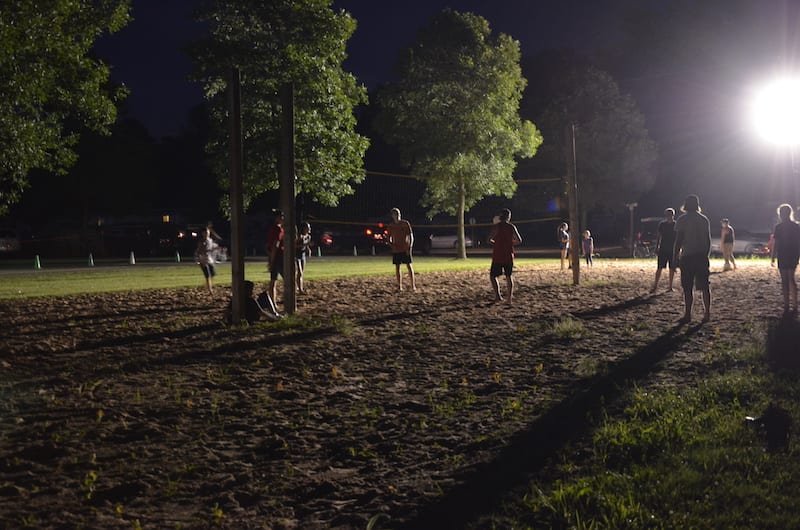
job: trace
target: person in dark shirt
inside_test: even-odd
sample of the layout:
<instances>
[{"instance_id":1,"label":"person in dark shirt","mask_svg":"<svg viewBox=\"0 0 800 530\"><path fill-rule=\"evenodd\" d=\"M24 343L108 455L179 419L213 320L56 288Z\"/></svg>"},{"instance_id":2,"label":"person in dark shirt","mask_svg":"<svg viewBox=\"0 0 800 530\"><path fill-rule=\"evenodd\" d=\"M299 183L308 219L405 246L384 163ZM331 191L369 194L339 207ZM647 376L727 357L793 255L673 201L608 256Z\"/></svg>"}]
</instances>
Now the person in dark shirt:
<instances>
[{"instance_id":1,"label":"person in dark shirt","mask_svg":"<svg viewBox=\"0 0 800 530\"><path fill-rule=\"evenodd\" d=\"M771 264L774 268L777 259L781 280L784 313L797 312L798 304L797 284L795 278L795 271L800 259L800 226L795 222L791 205L782 203L777 210L781 222L776 225L773 232L774 236L774 244L771 249Z\"/></svg>"},{"instance_id":2,"label":"person in dark shirt","mask_svg":"<svg viewBox=\"0 0 800 530\"><path fill-rule=\"evenodd\" d=\"M675 211L672 207L664 210L664 220L659 223L656 247L657 253L657 269L655 275L655 281L651 290L652 294L656 292L660 278L663 269L669 267L669 284L668 291L672 292L673 288L674 278L677 267L674 257L675 227Z\"/></svg>"}]
</instances>

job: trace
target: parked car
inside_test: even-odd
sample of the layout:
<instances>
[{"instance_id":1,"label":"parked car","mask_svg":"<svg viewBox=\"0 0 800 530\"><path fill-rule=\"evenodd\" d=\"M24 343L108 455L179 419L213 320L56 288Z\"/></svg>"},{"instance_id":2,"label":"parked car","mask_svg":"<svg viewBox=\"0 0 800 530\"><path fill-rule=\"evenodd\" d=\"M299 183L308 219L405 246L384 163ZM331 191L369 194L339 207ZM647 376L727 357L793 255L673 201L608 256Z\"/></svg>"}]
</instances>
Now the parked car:
<instances>
[{"instance_id":1,"label":"parked car","mask_svg":"<svg viewBox=\"0 0 800 530\"><path fill-rule=\"evenodd\" d=\"M21 241L16 232L9 229L0 229L0 256L9 256L18 254L21 249Z\"/></svg>"},{"instance_id":2,"label":"parked car","mask_svg":"<svg viewBox=\"0 0 800 530\"><path fill-rule=\"evenodd\" d=\"M445 234L432 234L430 235L422 241L422 250L426 253L432 250L451 249L458 249L458 235L454 233L447 233ZM465 235L465 245L468 249L473 247L473 241L469 236Z\"/></svg>"},{"instance_id":3,"label":"parked car","mask_svg":"<svg viewBox=\"0 0 800 530\"><path fill-rule=\"evenodd\" d=\"M770 252L769 244L770 234L753 233L742 230L737 230L735 234L734 247L733 251L734 255L745 256L768 256ZM712 255L721 256L721 251L719 241L719 236L715 236L712 240L711 251Z\"/></svg>"}]
</instances>

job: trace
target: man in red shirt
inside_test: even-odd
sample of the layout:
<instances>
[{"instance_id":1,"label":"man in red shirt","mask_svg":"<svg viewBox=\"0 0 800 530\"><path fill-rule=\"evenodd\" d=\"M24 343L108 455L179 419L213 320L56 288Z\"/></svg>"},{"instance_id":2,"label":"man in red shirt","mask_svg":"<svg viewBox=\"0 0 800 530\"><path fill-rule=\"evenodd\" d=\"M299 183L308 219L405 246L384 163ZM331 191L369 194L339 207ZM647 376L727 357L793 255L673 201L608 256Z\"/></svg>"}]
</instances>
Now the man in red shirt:
<instances>
[{"instance_id":1,"label":"man in red shirt","mask_svg":"<svg viewBox=\"0 0 800 530\"><path fill-rule=\"evenodd\" d=\"M273 210L275 217L274 223L270 228L267 237L267 243L268 269L270 273L270 277L269 294L273 303L276 299L276 283L279 275L283 277L284 230L283 228L284 214L278 209Z\"/></svg>"},{"instance_id":2,"label":"man in red shirt","mask_svg":"<svg viewBox=\"0 0 800 530\"><path fill-rule=\"evenodd\" d=\"M506 276L507 294L506 305L512 305L514 283L512 278L514 259L514 247L520 244L522 240L517 228L510 221L512 212L508 209L503 209L499 214L499 222L494 225L489 241L493 245L492 260L490 275L491 281L495 296L495 302L503 301L499 288L498 277L502 274Z\"/></svg>"}]
</instances>

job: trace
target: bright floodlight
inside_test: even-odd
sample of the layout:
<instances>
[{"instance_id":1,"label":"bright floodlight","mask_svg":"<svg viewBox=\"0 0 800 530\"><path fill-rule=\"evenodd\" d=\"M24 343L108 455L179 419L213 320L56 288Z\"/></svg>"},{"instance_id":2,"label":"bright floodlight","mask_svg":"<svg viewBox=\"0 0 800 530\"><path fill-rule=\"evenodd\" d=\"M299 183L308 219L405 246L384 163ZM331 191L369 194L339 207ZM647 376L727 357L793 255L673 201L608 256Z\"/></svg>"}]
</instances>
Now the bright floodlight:
<instances>
[{"instance_id":1,"label":"bright floodlight","mask_svg":"<svg viewBox=\"0 0 800 530\"><path fill-rule=\"evenodd\" d=\"M756 129L763 137L772 142L784 145L800 145L800 80L787 79L774 82L766 87L758 95L753 109Z\"/></svg>"}]
</instances>

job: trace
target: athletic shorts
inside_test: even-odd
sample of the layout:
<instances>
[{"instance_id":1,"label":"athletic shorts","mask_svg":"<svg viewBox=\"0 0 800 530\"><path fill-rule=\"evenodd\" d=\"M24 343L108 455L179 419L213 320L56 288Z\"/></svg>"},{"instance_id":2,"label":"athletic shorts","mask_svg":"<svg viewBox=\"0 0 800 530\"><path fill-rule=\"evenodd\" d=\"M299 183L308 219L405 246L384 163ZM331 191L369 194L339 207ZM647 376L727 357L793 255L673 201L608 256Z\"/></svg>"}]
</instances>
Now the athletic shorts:
<instances>
[{"instance_id":1,"label":"athletic shorts","mask_svg":"<svg viewBox=\"0 0 800 530\"><path fill-rule=\"evenodd\" d=\"M690 255L688 256L681 256L679 265L681 280L681 284L684 290L688 291L694 288L702 290L709 286L709 260L707 256L703 255Z\"/></svg>"},{"instance_id":2,"label":"athletic shorts","mask_svg":"<svg viewBox=\"0 0 800 530\"><path fill-rule=\"evenodd\" d=\"M270 270L270 277L271 281L277 280L278 276L283 277L284 273L283 272L283 255L278 256Z\"/></svg>"},{"instance_id":3,"label":"athletic shorts","mask_svg":"<svg viewBox=\"0 0 800 530\"><path fill-rule=\"evenodd\" d=\"M674 262L674 257L673 252L669 251L671 252L659 253L657 258L658 268L663 269L669 267L670 270L674 270L677 268Z\"/></svg>"},{"instance_id":4,"label":"athletic shorts","mask_svg":"<svg viewBox=\"0 0 800 530\"><path fill-rule=\"evenodd\" d=\"M412 259L411 254L407 252L401 252L397 253L392 253L392 263L396 265L405 264L412 264Z\"/></svg>"},{"instance_id":5,"label":"athletic shorts","mask_svg":"<svg viewBox=\"0 0 800 530\"><path fill-rule=\"evenodd\" d=\"M200 267L202 271L204 276L206 279L213 278L215 275L215 268L213 264L209 263L210 264L200 264Z\"/></svg>"},{"instance_id":6,"label":"athletic shorts","mask_svg":"<svg viewBox=\"0 0 800 530\"><path fill-rule=\"evenodd\" d=\"M513 263L502 264L496 263L492 263L490 270L490 274L491 278L495 278L503 275L507 276L511 276L513 272Z\"/></svg>"}]
</instances>

